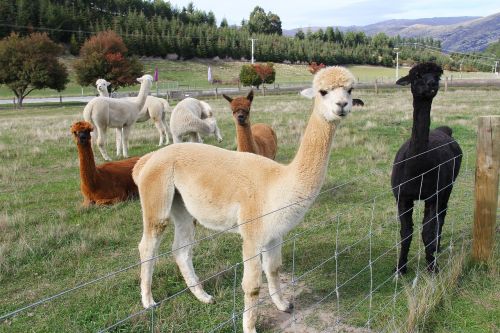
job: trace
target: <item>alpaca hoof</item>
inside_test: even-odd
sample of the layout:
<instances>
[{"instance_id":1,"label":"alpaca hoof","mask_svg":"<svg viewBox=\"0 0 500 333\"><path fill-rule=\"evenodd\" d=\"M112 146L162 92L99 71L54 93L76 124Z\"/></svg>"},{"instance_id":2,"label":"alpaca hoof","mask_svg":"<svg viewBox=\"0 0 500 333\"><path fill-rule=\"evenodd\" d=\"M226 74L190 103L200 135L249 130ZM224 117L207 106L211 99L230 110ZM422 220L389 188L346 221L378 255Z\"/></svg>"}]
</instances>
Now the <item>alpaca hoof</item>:
<instances>
[{"instance_id":1,"label":"alpaca hoof","mask_svg":"<svg viewBox=\"0 0 500 333\"><path fill-rule=\"evenodd\" d=\"M439 268L437 264L432 263L427 266L427 271L432 274L436 274L439 273Z\"/></svg>"},{"instance_id":2,"label":"alpaca hoof","mask_svg":"<svg viewBox=\"0 0 500 333\"><path fill-rule=\"evenodd\" d=\"M143 307L146 309L156 306L157 304L153 299L152 297L144 297L142 300Z\"/></svg>"},{"instance_id":3,"label":"alpaca hoof","mask_svg":"<svg viewBox=\"0 0 500 333\"><path fill-rule=\"evenodd\" d=\"M209 295L206 295L208 296L203 299L199 299L204 303L209 304L215 304L216 302L215 303L215 298L213 296Z\"/></svg>"},{"instance_id":4,"label":"alpaca hoof","mask_svg":"<svg viewBox=\"0 0 500 333\"><path fill-rule=\"evenodd\" d=\"M288 313L292 313L294 308L294 304L290 302L287 307L284 311L284 312Z\"/></svg>"},{"instance_id":5,"label":"alpaca hoof","mask_svg":"<svg viewBox=\"0 0 500 333\"><path fill-rule=\"evenodd\" d=\"M401 267L397 267L392 271L394 272L401 276L406 274L407 272L407 266L405 263L405 265Z\"/></svg>"}]
</instances>

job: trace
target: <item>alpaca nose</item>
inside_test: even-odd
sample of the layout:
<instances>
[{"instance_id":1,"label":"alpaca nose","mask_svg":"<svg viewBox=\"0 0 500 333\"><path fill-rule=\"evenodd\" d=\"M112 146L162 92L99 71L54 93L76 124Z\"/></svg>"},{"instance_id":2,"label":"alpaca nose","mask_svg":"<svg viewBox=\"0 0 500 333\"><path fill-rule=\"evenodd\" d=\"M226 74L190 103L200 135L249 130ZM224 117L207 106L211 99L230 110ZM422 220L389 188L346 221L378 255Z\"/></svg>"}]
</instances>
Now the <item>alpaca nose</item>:
<instances>
[{"instance_id":1,"label":"alpaca nose","mask_svg":"<svg viewBox=\"0 0 500 333\"><path fill-rule=\"evenodd\" d=\"M346 102L338 102L336 103L342 110L348 103Z\"/></svg>"},{"instance_id":2,"label":"alpaca nose","mask_svg":"<svg viewBox=\"0 0 500 333\"><path fill-rule=\"evenodd\" d=\"M237 119L239 120L237 121L241 123L245 121L245 116L243 115L238 115Z\"/></svg>"}]
</instances>

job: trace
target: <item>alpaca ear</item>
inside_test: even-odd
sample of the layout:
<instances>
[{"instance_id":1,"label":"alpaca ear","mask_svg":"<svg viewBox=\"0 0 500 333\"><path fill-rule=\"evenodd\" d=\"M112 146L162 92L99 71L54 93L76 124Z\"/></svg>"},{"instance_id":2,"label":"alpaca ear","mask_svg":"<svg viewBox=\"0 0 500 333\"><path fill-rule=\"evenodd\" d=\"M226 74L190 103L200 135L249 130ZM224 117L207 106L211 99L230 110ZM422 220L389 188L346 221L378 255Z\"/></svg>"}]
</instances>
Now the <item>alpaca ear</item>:
<instances>
[{"instance_id":1,"label":"alpaca ear","mask_svg":"<svg viewBox=\"0 0 500 333\"><path fill-rule=\"evenodd\" d=\"M230 103L231 103L233 99L230 97L224 94L223 93L223 97Z\"/></svg>"},{"instance_id":2,"label":"alpaca ear","mask_svg":"<svg viewBox=\"0 0 500 333\"><path fill-rule=\"evenodd\" d=\"M396 84L399 85L407 85L411 83L409 76L408 74L407 76L405 76L396 81Z\"/></svg>"},{"instance_id":3,"label":"alpaca ear","mask_svg":"<svg viewBox=\"0 0 500 333\"><path fill-rule=\"evenodd\" d=\"M254 94L253 92L253 88L248 94L246 98L251 102L253 101Z\"/></svg>"},{"instance_id":4,"label":"alpaca ear","mask_svg":"<svg viewBox=\"0 0 500 333\"><path fill-rule=\"evenodd\" d=\"M313 88L308 88L303 90L299 93L304 97L310 99L314 98L315 94Z\"/></svg>"},{"instance_id":5,"label":"alpaca ear","mask_svg":"<svg viewBox=\"0 0 500 333\"><path fill-rule=\"evenodd\" d=\"M111 84L111 82L107 82L106 80L106 86L110 86Z\"/></svg>"}]
</instances>

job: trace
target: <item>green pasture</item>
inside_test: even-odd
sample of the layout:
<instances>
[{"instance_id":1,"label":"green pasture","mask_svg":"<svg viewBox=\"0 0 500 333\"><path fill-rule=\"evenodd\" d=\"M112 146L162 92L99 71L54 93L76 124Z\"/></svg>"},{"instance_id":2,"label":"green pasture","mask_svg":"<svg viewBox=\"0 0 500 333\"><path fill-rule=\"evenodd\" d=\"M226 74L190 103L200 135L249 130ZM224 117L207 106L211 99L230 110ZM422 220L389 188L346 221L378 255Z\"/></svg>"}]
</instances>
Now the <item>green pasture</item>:
<instances>
[{"instance_id":1,"label":"green pasture","mask_svg":"<svg viewBox=\"0 0 500 333\"><path fill-rule=\"evenodd\" d=\"M212 87L216 87L207 81L207 72L210 65L212 72L212 77L223 81L217 86L236 86L235 80L239 77L241 66L249 63L238 61L206 60L201 59L181 61L176 61L157 58L143 58L144 69L146 73L153 74L156 66L159 71L158 90L163 91L174 89L196 89ZM96 95L95 86L82 87L77 84L72 65L76 58L72 57L66 57L61 59L68 68L70 75L70 81L65 90L60 93L54 90L47 89L43 90L36 90L29 94L28 97L54 97L63 96ZM306 84L311 81L311 75L308 71L306 65L275 63L276 73L275 85L282 85L302 83ZM376 79L380 82L395 82L396 68L381 67L364 65L354 65L349 67L360 82L372 82ZM495 77L490 73L467 73L445 72L446 76L456 78L490 78ZM4 85L0 85L0 99L13 99L13 93ZM120 89L119 92L135 92L139 90L139 85ZM409 68L400 68L399 75L402 76L407 74ZM155 85L152 90L157 90Z\"/></svg>"},{"instance_id":2,"label":"green pasture","mask_svg":"<svg viewBox=\"0 0 500 333\"><path fill-rule=\"evenodd\" d=\"M425 268L418 228L423 217L423 205L417 205L414 213L415 233L410 254L410 273L404 278L394 279L392 274L396 262L399 231L394 198L390 189L391 166L396 150L409 137L412 124L412 99L408 89L388 92L354 91L354 97L364 99L365 107L355 108L336 133L323 190L302 222L287 237L283 249L282 281L285 295L295 300L297 332L320 332L337 321L346 332L382 331L387 328L392 332L405 324L407 309L405 287L410 289L417 270ZM137 263L139 259L137 247L142 231L141 210L139 201L130 201L107 207L81 208L79 166L76 147L70 136L69 128L73 122L81 119L82 105L47 105L27 105L21 110L0 107L0 316L49 296ZM173 226L169 226L159 251L166 254L158 260L153 278L153 294L156 301L167 300L154 310L135 316L113 328L111 332L148 332L152 331L171 332L207 332L226 322L217 332L233 332L232 313L242 313L241 266L233 267L241 258L241 243L238 235L225 233L200 242L194 248L194 266L207 291L215 297L217 304L207 305L199 302L188 292L179 293L186 287L170 253ZM0 332L94 332L113 325L124 318L141 310L138 267L134 267L20 313L0 323ZM464 152L462 168L451 197L443 235L443 251L438 259L443 272L447 271L451 244L454 250L469 242L473 211L473 192L477 117L498 113L500 98L498 91L462 89L439 93L433 103L432 126L450 125ZM491 332L499 329L499 276L497 264L488 269L467 265L458 286L449 286L450 298L443 301L429 316L425 332ZM252 121L269 123L276 131L279 144L277 162L286 163L292 160L309 117L312 102L296 95L264 96L257 94L252 107ZM202 82L206 75L206 62L175 62L159 60L145 62L147 72L159 65L161 80ZM262 288L258 332L293 332L292 317L276 310L269 300L267 289ZM205 138L205 143L235 150L235 128L227 102L223 99L207 100L212 105L224 138L221 144L212 137ZM158 134L151 122L136 124L132 131L129 152L133 157L157 150ZM288 80L311 81L303 66L277 65L278 74L286 71ZM241 63L212 64L213 73L225 79L234 76ZM201 239L215 233L198 225L196 238ZM114 154L114 130L108 132L108 152ZM241 316L235 316L235 328L241 333ZM356 75L368 72L353 66ZM99 153L95 150L97 164L103 162ZM340 286L338 303L335 294L335 286ZM191 66L190 75L182 71Z\"/></svg>"}]
</instances>

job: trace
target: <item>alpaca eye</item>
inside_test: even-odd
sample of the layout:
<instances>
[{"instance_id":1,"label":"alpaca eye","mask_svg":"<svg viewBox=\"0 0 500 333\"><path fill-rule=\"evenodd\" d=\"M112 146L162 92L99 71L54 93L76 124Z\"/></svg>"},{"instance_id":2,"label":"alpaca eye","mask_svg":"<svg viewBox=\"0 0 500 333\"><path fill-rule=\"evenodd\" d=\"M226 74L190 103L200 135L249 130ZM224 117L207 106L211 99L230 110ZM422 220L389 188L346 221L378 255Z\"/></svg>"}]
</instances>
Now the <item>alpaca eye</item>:
<instances>
[{"instance_id":1,"label":"alpaca eye","mask_svg":"<svg viewBox=\"0 0 500 333\"><path fill-rule=\"evenodd\" d=\"M323 96L325 96L327 93L327 91L325 90L319 90L320 94Z\"/></svg>"},{"instance_id":2,"label":"alpaca eye","mask_svg":"<svg viewBox=\"0 0 500 333\"><path fill-rule=\"evenodd\" d=\"M353 88L350 88L348 91L349 94L351 94L353 90Z\"/></svg>"}]
</instances>

